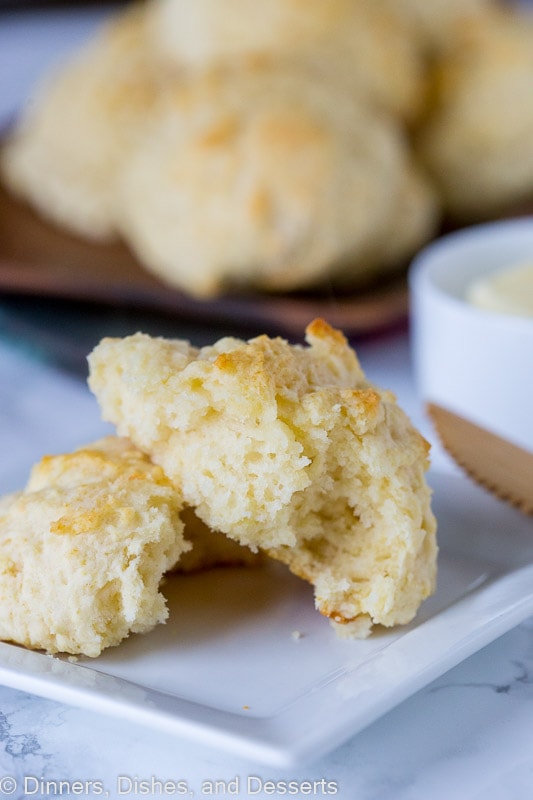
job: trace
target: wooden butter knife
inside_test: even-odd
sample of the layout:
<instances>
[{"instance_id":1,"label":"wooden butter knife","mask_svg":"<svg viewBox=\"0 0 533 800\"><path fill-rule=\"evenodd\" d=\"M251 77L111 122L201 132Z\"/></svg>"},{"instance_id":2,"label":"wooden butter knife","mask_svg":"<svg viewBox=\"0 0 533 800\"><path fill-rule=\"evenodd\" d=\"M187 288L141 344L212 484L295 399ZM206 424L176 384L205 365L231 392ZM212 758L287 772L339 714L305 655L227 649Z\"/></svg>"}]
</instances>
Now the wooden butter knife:
<instances>
[{"instance_id":1,"label":"wooden butter knife","mask_svg":"<svg viewBox=\"0 0 533 800\"><path fill-rule=\"evenodd\" d=\"M428 414L432 421L443 447L474 481L483 486L496 496L508 502L527 514L533 515L533 454L466 419L433 403L428 403L427 408Z\"/></svg>"}]
</instances>

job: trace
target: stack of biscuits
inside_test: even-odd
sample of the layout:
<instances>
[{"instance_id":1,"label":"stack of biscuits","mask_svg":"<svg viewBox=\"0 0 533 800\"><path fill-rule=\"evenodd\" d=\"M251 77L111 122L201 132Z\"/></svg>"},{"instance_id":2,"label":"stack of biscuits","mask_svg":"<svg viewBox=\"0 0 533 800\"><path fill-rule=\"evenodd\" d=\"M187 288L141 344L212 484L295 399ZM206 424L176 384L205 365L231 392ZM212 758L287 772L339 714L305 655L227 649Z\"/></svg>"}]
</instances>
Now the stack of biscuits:
<instances>
[{"instance_id":1,"label":"stack of biscuits","mask_svg":"<svg viewBox=\"0 0 533 800\"><path fill-rule=\"evenodd\" d=\"M533 195L533 104L529 90L533 76L533 27L526 14L501 8L495 0L277 0L266 3L243 0L147 0L129 5L65 65L49 76L9 137L2 158L3 179L12 192L33 204L42 214L72 232L96 241L122 238L144 266L168 284L198 298L216 297L229 290L283 292L327 286L352 291L405 265L417 249L437 233L443 215L457 224L500 214Z\"/></svg>"}]
</instances>

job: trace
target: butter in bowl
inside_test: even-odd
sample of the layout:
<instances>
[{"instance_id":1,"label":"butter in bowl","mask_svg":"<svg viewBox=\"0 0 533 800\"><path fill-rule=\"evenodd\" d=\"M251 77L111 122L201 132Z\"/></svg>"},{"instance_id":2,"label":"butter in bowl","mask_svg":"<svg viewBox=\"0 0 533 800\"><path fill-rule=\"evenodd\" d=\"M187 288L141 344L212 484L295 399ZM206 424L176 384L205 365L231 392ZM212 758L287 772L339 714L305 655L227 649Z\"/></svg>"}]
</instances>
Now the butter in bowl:
<instances>
[{"instance_id":1,"label":"butter in bowl","mask_svg":"<svg viewBox=\"0 0 533 800\"><path fill-rule=\"evenodd\" d=\"M479 278L473 281L467 292L467 299L475 305L481 308L499 313L506 313L526 317L533 317L533 257L530 261L524 262L511 266L507 266L496 272Z\"/></svg>"}]
</instances>

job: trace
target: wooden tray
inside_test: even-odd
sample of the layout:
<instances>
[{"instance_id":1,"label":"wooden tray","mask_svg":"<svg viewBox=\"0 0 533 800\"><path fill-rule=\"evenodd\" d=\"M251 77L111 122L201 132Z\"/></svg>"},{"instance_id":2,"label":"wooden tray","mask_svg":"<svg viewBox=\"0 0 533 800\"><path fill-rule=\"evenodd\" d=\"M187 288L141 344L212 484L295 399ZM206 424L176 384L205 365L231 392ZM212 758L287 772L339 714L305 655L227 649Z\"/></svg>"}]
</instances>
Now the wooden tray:
<instances>
[{"instance_id":1,"label":"wooden tray","mask_svg":"<svg viewBox=\"0 0 533 800\"><path fill-rule=\"evenodd\" d=\"M166 285L141 267L128 249L122 243L94 244L65 233L37 216L28 206L17 201L0 186L0 292L84 301L159 311L198 322L247 326L257 330L300 338L307 323L319 315L351 336L384 329L406 320L408 301L405 273L401 273L364 291L343 296L328 289L316 294L278 295L254 293L225 295L215 300L198 300Z\"/></svg>"}]
</instances>

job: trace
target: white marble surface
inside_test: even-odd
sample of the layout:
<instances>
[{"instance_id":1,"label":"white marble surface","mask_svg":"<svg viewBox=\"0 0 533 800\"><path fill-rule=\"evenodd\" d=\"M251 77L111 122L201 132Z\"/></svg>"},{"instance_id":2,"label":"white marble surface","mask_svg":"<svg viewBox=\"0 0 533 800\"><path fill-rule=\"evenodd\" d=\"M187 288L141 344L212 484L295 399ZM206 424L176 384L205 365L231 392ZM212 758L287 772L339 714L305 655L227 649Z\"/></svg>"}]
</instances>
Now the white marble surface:
<instances>
[{"instance_id":1,"label":"white marble surface","mask_svg":"<svg viewBox=\"0 0 533 800\"><path fill-rule=\"evenodd\" d=\"M82 793L76 781L101 783L110 797L162 796L155 791L148 795L126 779L186 780L197 797L205 795L205 781L226 781L226 796L248 797L244 788L248 774L259 776L264 780L334 781L338 798L349 800L521 800L533 796L533 619L517 627L406 701L321 761L282 772L221 754L126 723L0 687L0 796L41 798L60 795L59 781L63 781L62 796L99 796L88 786ZM18 342L0 341L0 493L18 488L25 480L29 466L45 452L65 451L105 432L95 403L82 379L61 372L32 358ZM17 109L41 69L83 38L105 11L92 8L74 19L61 10L47 14L0 15L0 117ZM401 403L428 437L434 438L421 410L413 383L407 336L400 332L362 343L358 352L370 378L396 391ZM444 470L452 467L435 443L434 459ZM303 793L296 796L326 797L325 792ZM278 791L253 797L284 796ZM242 786L238 793L233 792L237 776Z\"/></svg>"}]
</instances>

